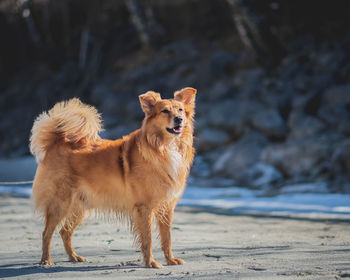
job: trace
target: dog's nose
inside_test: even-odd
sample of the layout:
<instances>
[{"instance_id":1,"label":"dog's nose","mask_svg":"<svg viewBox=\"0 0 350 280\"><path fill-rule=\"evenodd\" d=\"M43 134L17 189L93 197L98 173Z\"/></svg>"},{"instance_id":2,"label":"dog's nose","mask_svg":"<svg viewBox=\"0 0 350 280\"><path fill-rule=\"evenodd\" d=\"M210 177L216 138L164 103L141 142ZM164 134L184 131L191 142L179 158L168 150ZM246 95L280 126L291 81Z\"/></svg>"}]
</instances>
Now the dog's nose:
<instances>
[{"instance_id":1,"label":"dog's nose","mask_svg":"<svg viewBox=\"0 0 350 280\"><path fill-rule=\"evenodd\" d=\"M174 118L174 123L179 125L180 124L182 123L183 119L181 117L177 116Z\"/></svg>"}]
</instances>

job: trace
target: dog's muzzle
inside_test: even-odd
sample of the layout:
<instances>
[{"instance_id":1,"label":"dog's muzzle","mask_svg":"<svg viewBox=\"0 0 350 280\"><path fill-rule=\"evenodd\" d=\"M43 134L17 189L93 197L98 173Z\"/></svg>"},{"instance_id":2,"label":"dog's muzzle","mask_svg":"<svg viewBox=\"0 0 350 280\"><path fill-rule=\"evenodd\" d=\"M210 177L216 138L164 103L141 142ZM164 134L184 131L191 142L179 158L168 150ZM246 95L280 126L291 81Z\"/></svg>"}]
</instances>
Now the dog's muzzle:
<instances>
[{"instance_id":1,"label":"dog's muzzle","mask_svg":"<svg viewBox=\"0 0 350 280\"><path fill-rule=\"evenodd\" d=\"M177 116L173 118L174 127L172 128L166 128L168 132L172 134L177 135L181 134L182 130L182 125L183 119L181 117Z\"/></svg>"}]
</instances>

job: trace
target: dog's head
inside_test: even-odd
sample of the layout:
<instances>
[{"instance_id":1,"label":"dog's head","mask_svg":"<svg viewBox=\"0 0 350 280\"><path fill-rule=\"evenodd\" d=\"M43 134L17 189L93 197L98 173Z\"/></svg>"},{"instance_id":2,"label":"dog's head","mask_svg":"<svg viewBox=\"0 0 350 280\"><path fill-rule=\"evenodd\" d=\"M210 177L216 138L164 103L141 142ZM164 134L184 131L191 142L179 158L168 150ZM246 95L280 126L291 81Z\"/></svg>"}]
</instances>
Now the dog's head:
<instances>
[{"instance_id":1,"label":"dog's head","mask_svg":"<svg viewBox=\"0 0 350 280\"><path fill-rule=\"evenodd\" d=\"M157 135L163 139L173 137L180 136L187 125L192 122L194 114L196 89L188 87L174 93L174 99L162 99L159 93L149 91L146 93L139 96L141 106L146 116L144 124L149 132Z\"/></svg>"}]
</instances>

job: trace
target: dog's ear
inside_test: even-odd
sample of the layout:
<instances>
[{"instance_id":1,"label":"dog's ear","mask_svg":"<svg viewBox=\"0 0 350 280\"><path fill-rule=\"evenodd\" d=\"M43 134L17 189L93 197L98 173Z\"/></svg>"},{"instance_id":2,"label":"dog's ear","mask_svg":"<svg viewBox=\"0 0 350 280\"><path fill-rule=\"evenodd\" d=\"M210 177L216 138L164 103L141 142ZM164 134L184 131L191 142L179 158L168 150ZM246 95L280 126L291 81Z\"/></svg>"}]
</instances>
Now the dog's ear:
<instances>
[{"instance_id":1,"label":"dog's ear","mask_svg":"<svg viewBox=\"0 0 350 280\"><path fill-rule=\"evenodd\" d=\"M187 108L191 110L194 110L195 104L195 98L197 91L196 89L190 87L186 87L174 93L174 99L181 102L185 105L185 108Z\"/></svg>"},{"instance_id":2,"label":"dog's ear","mask_svg":"<svg viewBox=\"0 0 350 280\"><path fill-rule=\"evenodd\" d=\"M161 98L160 94L153 91L149 91L144 94L138 96L141 104L142 109L145 113L146 114L150 114L152 111L157 101L161 100Z\"/></svg>"}]
</instances>

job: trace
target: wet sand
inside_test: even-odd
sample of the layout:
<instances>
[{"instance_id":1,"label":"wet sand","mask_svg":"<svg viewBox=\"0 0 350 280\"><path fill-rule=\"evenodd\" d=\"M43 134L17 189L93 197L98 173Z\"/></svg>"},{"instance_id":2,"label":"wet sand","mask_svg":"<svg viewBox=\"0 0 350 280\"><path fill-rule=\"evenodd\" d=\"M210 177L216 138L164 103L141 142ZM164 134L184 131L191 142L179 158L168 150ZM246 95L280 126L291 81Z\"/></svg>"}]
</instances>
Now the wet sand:
<instances>
[{"instance_id":1,"label":"wet sand","mask_svg":"<svg viewBox=\"0 0 350 280\"><path fill-rule=\"evenodd\" d=\"M39 263L41 255L41 233L44 222L33 213L31 199L2 196L0 200L0 278L17 279L45 279L49 278L84 279L285 279L340 279L350 277L350 222L332 221L334 222L243 216L232 216L210 212L204 209L186 208L177 208L173 228L173 247L175 256L183 258L186 264L178 266L166 266L157 238L154 242L154 251L155 259L165 265L162 269L153 269L143 268L140 253L134 245L132 235L122 223L90 217L77 229L73 242L78 254L87 257L88 261L83 263L72 263L68 261L58 232L55 233L52 244L52 255L55 265L51 267L41 267Z\"/></svg>"}]
</instances>

